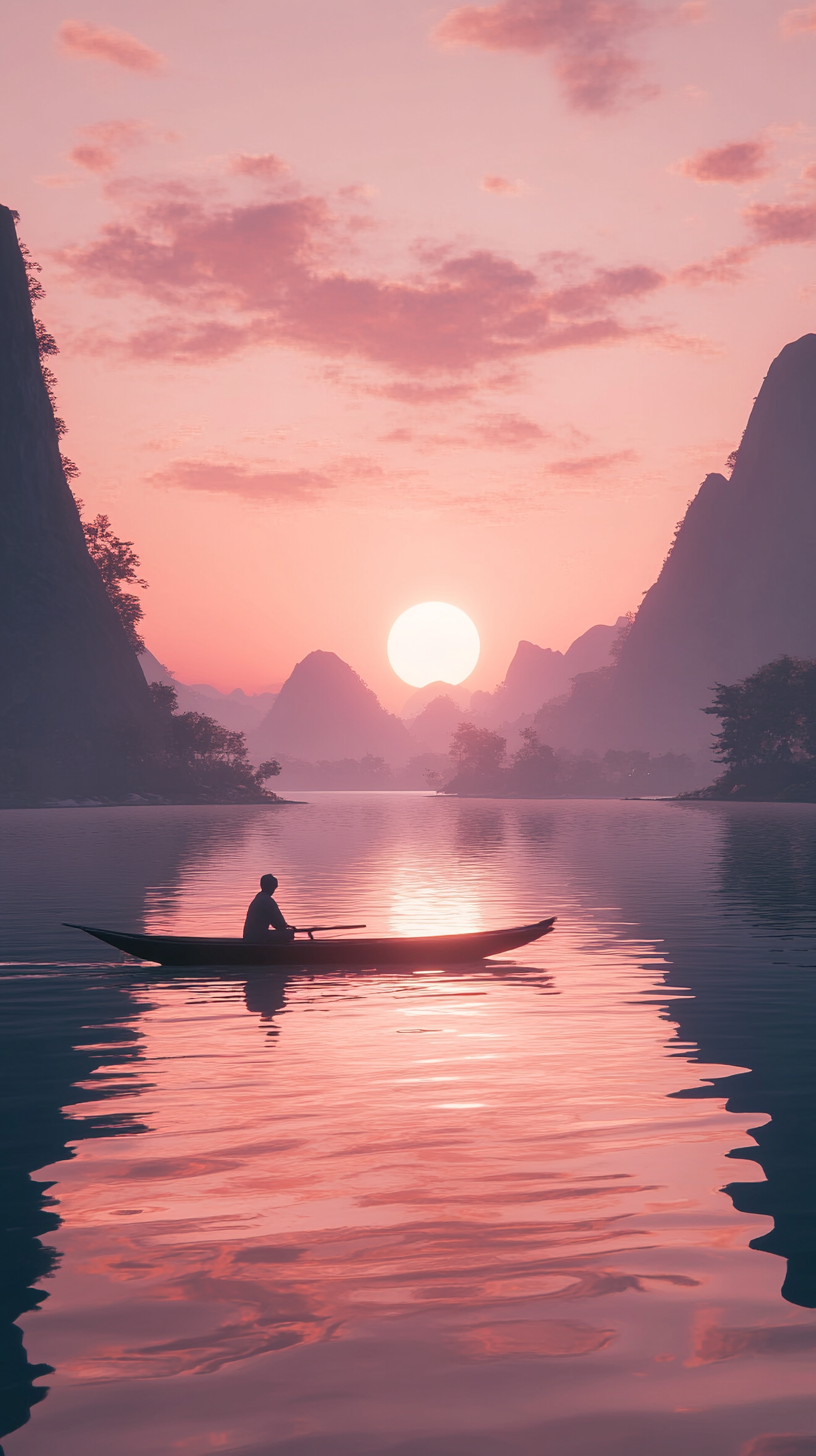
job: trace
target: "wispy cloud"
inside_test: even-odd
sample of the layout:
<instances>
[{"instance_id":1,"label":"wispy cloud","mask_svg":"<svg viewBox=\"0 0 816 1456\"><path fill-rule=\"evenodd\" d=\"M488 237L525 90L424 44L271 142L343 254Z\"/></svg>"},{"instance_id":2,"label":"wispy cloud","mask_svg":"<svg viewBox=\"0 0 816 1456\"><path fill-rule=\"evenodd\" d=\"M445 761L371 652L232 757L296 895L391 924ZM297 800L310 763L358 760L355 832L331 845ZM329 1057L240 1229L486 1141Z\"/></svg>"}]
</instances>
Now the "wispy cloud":
<instances>
[{"instance_id":1,"label":"wispy cloud","mask_svg":"<svg viewBox=\"0 0 816 1456\"><path fill-rule=\"evenodd\" d=\"M475 437L483 444L491 448L514 449L531 447L547 438L546 432L534 421L515 413L502 413L481 418L475 425Z\"/></svg>"},{"instance_id":2,"label":"wispy cloud","mask_svg":"<svg viewBox=\"0 0 816 1456\"><path fill-rule=\"evenodd\" d=\"M783 36L789 38L804 33L816 31L816 6L793 9L783 14L780 20L780 28Z\"/></svg>"},{"instance_id":3,"label":"wispy cloud","mask_svg":"<svg viewBox=\"0 0 816 1456\"><path fill-rule=\"evenodd\" d=\"M445 46L472 46L491 51L515 51L530 54L553 53L556 74L571 105L584 112L608 112L619 108L628 98L655 94L655 88L635 87L642 68L628 47L634 35L655 23L655 15L635 0L502 0L490 6L467 4L450 11L434 32L434 40Z\"/></svg>"},{"instance_id":4,"label":"wispy cloud","mask_svg":"<svg viewBox=\"0 0 816 1456\"><path fill-rule=\"evenodd\" d=\"M807 243L816 241L816 203L790 204L781 203L775 204L755 203L744 210L743 217L753 231L758 243L765 245Z\"/></svg>"},{"instance_id":5,"label":"wispy cloud","mask_svg":"<svg viewBox=\"0 0 816 1456\"><path fill-rule=\"evenodd\" d=\"M768 143L760 138L738 142L731 142L715 148L701 150L677 164L676 170L681 174L702 183L724 183L739 184L760 179L768 175L771 170L768 159L770 149Z\"/></svg>"},{"instance_id":6,"label":"wispy cloud","mask_svg":"<svg viewBox=\"0 0 816 1456\"><path fill-rule=\"evenodd\" d=\"M729 284L739 282L744 278L747 265L755 256L756 248L748 245L730 247L713 256L682 267L672 275L672 281L692 286L698 286L708 284Z\"/></svg>"},{"instance_id":7,"label":"wispy cloud","mask_svg":"<svg viewBox=\"0 0 816 1456\"><path fill-rule=\"evenodd\" d=\"M73 58L90 59L110 63L131 71L144 74L155 74L165 67L165 57L130 34L112 27L98 26L91 22L68 19L61 24L57 33L57 41L59 48L64 54Z\"/></svg>"},{"instance_id":8,"label":"wispy cloud","mask_svg":"<svg viewBox=\"0 0 816 1456\"><path fill-rule=\"evenodd\" d=\"M340 488L382 482L384 475L382 467L368 456L344 455L315 470L280 462L190 458L177 459L147 478L156 487L226 495L261 503L316 502L326 493Z\"/></svg>"},{"instance_id":9,"label":"wispy cloud","mask_svg":"<svg viewBox=\"0 0 816 1456\"><path fill-rule=\"evenodd\" d=\"M520 179L512 180L497 174L487 174L480 180L480 186L483 191L500 196L518 196L528 190L526 186Z\"/></svg>"},{"instance_id":10,"label":"wispy cloud","mask_svg":"<svg viewBox=\"0 0 816 1456\"><path fill-rule=\"evenodd\" d=\"M289 171L289 167L280 157L272 153L253 154L239 153L230 158L229 169L232 174L261 179L268 179L280 177Z\"/></svg>"},{"instance_id":11,"label":"wispy cloud","mask_svg":"<svg viewBox=\"0 0 816 1456\"><path fill-rule=\"evenodd\" d=\"M617 452L570 458L548 463L546 469L548 473L564 477L588 478L604 473L618 465L634 462L639 457L631 450L623 450Z\"/></svg>"},{"instance_id":12,"label":"wispy cloud","mask_svg":"<svg viewBox=\"0 0 816 1456\"><path fill-rule=\"evenodd\" d=\"M81 141L69 151L69 159L76 165L95 173L104 173L113 169L124 152L140 145L147 139L149 129L145 124L132 120L114 120L94 124L80 128Z\"/></svg>"},{"instance_id":13,"label":"wispy cloud","mask_svg":"<svg viewBox=\"0 0 816 1456\"><path fill-rule=\"evenodd\" d=\"M243 464L216 463L204 460L177 460L149 477L150 483L158 487L235 496L254 501L285 502L312 501L323 492L335 488L335 481L322 473L303 469L287 470L273 469Z\"/></svg>"},{"instance_id":14,"label":"wispy cloud","mask_svg":"<svg viewBox=\"0 0 816 1456\"><path fill-rule=\"evenodd\" d=\"M105 225L94 242L64 249L57 255L74 276L107 295L138 294L167 310L141 327L124 345L135 358L211 361L263 343L294 347L337 359L357 360L408 376L386 388L407 399L429 389L428 374L456 376L557 350L617 342L645 334L659 341L660 329L630 316L630 311L663 287L667 279L650 266L596 267L579 254L558 254L531 267L488 249L416 248L414 270L394 276L346 267L345 258L356 249L355 220L319 196L299 195L241 205L214 202L205 191L184 183L120 184L108 189L123 211L121 219ZM454 377L431 382L435 397L460 387Z\"/></svg>"}]
</instances>

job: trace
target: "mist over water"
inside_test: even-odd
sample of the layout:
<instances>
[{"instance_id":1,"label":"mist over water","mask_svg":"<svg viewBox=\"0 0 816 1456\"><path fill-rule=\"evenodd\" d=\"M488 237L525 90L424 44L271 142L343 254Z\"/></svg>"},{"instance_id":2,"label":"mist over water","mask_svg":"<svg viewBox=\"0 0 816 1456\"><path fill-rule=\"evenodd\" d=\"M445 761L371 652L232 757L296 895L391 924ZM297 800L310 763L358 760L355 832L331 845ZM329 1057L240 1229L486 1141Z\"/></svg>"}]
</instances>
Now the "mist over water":
<instances>
[{"instance_id":1,"label":"mist over water","mask_svg":"<svg viewBox=\"0 0 816 1456\"><path fill-rule=\"evenodd\" d=\"M92 1456L227 1452L243 1456L505 1456L813 1456L816 1335L816 813L814 806L449 800L420 795L308 794L305 807L10 811L2 815L3 935L0 1005L3 1045L3 1283L24 1343L5 1325L7 1456ZM237 934L261 872L279 875L281 908L296 923L363 921L374 935L472 930L559 915L556 932L528 950L472 967L299 975L165 972L120 957L60 921L178 933Z\"/></svg>"}]
</instances>

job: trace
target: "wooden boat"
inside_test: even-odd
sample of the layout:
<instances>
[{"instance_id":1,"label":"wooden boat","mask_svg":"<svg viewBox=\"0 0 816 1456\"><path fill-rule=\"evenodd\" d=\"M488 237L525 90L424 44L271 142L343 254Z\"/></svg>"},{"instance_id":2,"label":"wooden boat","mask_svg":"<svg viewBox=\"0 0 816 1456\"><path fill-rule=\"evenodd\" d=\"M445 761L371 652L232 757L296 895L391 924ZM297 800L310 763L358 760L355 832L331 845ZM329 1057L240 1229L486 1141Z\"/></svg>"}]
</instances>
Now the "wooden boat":
<instances>
[{"instance_id":1,"label":"wooden boat","mask_svg":"<svg viewBox=\"0 0 816 1456\"><path fill-rule=\"evenodd\" d=\"M284 943L252 943L240 939L166 936L111 931L88 926L70 925L132 956L168 967L284 967L290 970L324 967L377 969L382 966L401 965L430 966L472 962L519 948L539 939L552 930L556 916L532 924L513 928L462 934L408 938L387 938L309 939Z\"/></svg>"}]
</instances>

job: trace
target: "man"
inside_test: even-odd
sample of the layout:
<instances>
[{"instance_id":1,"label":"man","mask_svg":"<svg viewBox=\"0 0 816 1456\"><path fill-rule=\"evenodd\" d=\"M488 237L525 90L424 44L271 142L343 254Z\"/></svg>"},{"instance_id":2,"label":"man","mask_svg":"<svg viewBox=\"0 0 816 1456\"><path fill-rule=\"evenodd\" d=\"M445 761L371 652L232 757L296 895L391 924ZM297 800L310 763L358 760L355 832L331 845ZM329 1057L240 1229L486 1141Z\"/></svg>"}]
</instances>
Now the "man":
<instances>
[{"instance_id":1,"label":"man","mask_svg":"<svg viewBox=\"0 0 816 1456\"><path fill-rule=\"evenodd\" d=\"M278 880L274 875L266 874L260 878L260 891L253 899L247 912L243 933L243 940L258 943L278 942L285 943L294 940L295 930L288 926L273 896L278 886Z\"/></svg>"}]
</instances>

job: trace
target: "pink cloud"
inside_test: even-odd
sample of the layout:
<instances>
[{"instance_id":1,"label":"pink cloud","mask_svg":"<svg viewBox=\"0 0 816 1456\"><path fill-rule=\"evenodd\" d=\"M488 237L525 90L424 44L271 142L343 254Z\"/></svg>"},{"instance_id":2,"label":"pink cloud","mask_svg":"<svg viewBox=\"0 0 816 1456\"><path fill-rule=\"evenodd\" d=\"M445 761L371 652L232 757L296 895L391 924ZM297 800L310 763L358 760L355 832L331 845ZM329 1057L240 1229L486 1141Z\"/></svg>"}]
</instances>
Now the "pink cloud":
<instances>
[{"instance_id":1,"label":"pink cloud","mask_svg":"<svg viewBox=\"0 0 816 1456\"><path fill-rule=\"evenodd\" d=\"M633 462L637 457L631 449L618 452L573 458L550 463L546 466L548 473L563 476L583 478L593 476L606 471L616 465Z\"/></svg>"},{"instance_id":2,"label":"pink cloud","mask_svg":"<svg viewBox=\"0 0 816 1456\"><path fill-rule=\"evenodd\" d=\"M546 438L546 434L537 423L518 414L507 413L481 418L476 427L476 433L481 442L492 448L527 448Z\"/></svg>"},{"instance_id":3,"label":"pink cloud","mask_svg":"<svg viewBox=\"0 0 816 1456\"><path fill-rule=\"evenodd\" d=\"M526 190L524 184L518 180L514 181L497 174L487 174L480 180L480 186L483 191L496 195L515 196L519 195Z\"/></svg>"},{"instance_id":4,"label":"pink cloud","mask_svg":"<svg viewBox=\"0 0 816 1456\"><path fill-rule=\"evenodd\" d=\"M655 22L653 16L636 0L502 0L491 6L462 5L448 14L435 31L434 38L445 46L473 46L492 51L518 51L530 54L554 53L556 74L572 106L587 112L607 112L618 108L633 89L631 84L642 68L623 46L634 34Z\"/></svg>"},{"instance_id":5,"label":"pink cloud","mask_svg":"<svg viewBox=\"0 0 816 1456\"><path fill-rule=\"evenodd\" d=\"M744 276L746 264L753 258L755 251L754 247L742 245L726 249L708 259L682 267L672 275L672 281L693 286L698 286L710 283L725 284L741 281Z\"/></svg>"},{"instance_id":6,"label":"pink cloud","mask_svg":"<svg viewBox=\"0 0 816 1456\"><path fill-rule=\"evenodd\" d=\"M697 24L701 23L709 18L708 8L706 0L686 0L679 7L676 13L677 20L682 24Z\"/></svg>"},{"instance_id":7,"label":"pink cloud","mask_svg":"<svg viewBox=\"0 0 816 1456\"><path fill-rule=\"evenodd\" d=\"M816 5L811 7L794 9L784 13L780 19L780 28L783 35L788 38L811 31L816 31Z\"/></svg>"},{"instance_id":8,"label":"pink cloud","mask_svg":"<svg viewBox=\"0 0 816 1456\"><path fill-rule=\"evenodd\" d=\"M130 34L111 27L101 27L87 21L67 20L61 24L57 33L58 44L63 53L74 58L93 59L111 63L132 71L146 74L155 73L164 67L165 58Z\"/></svg>"},{"instance_id":9,"label":"pink cloud","mask_svg":"<svg viewBox=\"0 0 816 1456\"><path fill-rule=\"evenodd\" d=\"M230 158L229 169L232 174L265 179L281 176L289 170L288 165L274 153L256 154L240 153Z\"/></svg>"},{"instance_id":10,"label":"pink cloud","mask_svg":"<svg viewBox=\"0 0 816 1456\"><path fill-rule=\"evenodd\" d=\"M762 245L808 243L816 241L816 203L804 204L770 204L756 203L744 210L743 217L753 230L758 242Z\"/></svg>"},{"instance_id":11,"label":"pink cloud","mask_svg":"<svg viewBox=\"0 0 816 1456\"><path fill-rule=\"evenodd\" d=\"M323 473L300 469L291 471L254 467L238 464L221 464L198 460L179 460L148 477L154 486L236 496L255 501L312 501L320 492L334 488L335 482Z\"/></svg>"},{"instance_id":12,"label":"pink cloud","mask_svg":"<svg viewBox=\"0 0 816 1456\"><path fill-rule=\"evenodd\" d=\"M341 262L349 247L349 226L321 197L303 196L242 206L215 205L202 193L180 183L155 186L119 185L110 192L126 208L123 220L104 226L95 242L63 250L58 256L75 276L106 294L138 293L171 311L143 326L127 345L134 357L212 360L254 345L274 343L385 367L403 374L460 373L561 349L616 342L633 335L658 334L655 326L626 321L622 311L663 286L665 277L647 265L593 269L580 256L559 255L531 269L487 249L456 253L441 248L419 251L415 271L395 277L348 271Z\"/></svg>"},{"instance_id":13,"label":"pink cloud","mask_svg":"<svg viewBox=\"0 0 816 1456\"><path fill-rule=\"evenodd\" d=\"M769 149L768 144L759 138L742 142L729 143L717 148L702 150L679 162L676 170L685 176L704 183L730 183L739 184L767 176L771 169L767 161Z\"/></svg>"},{"instance_id":14,"label":"pink cloud","mask_svg":"<svg viewBox=\"0 0 816 1456\"><path fill-rule=\"evenodd\" d=\"M142 123L130 120L97 123L81 128L79 133L86 139L69 151L69 159L77 165L96 173L102 173L113 169L122 152L139 145L145 140L147 129Z\"/></svg>"}]
</instances>

